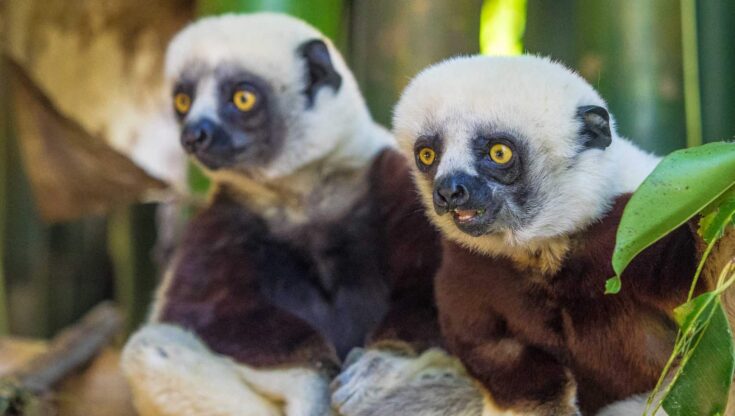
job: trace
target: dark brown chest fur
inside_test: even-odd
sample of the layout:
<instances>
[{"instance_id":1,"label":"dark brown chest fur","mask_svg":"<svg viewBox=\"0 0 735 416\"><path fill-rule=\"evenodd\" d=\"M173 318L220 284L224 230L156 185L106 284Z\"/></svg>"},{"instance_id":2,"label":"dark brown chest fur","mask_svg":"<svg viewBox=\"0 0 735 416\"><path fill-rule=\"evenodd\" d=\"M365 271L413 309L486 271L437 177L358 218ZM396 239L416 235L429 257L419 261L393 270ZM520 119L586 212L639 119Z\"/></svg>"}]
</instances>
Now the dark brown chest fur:
<instances>
[{"instance_id":1,"label":"dark brown chest fur","mask_svg":"<svg viewBox=\"0 0 735 416\"><path fill-rule=\"evenodd\" d=\"M545 276L536 271L519 269L510 260L473 253L451 242L445 242L445 262L440 270L437 285L438 300L442 329L452 350L461 355L461 351L506 336L546 351L572 372L578 385L578 395L581 409L588 414L611 402L634 394L647 392L653 387L670 353L677 328L670 318L672 309L684 301L695 267L694 239L688 227L684 226L642 253L623 274L624 287L619 295L604 295L604 282L614 275L611 264L616 231L627 197L622 197L604 220L592 226L576 240L560 271L552 276ZM529 379L539 375L528 374Z\"/></svg>"},{"instance_id":2,"label":"dark brown chest fur","mask_svg":"<svg viewBox=\"0 0 735 416\"><path fill-rule=\"evenodd\" d=\"M284 360L270 352L277 348L286 352L312 340L304 328L314 328L343 356L353 347L362 345L388 311L389 294L412 282L409 276L431 277L438 266L439 250L435 232L420 212L405 161L395 151L387 150L377 157L369 171L367 190L342 217L302 225L289 234L272 233L263 217L247 209L225 193L217 195L211 206L192 221L178 254L178 261L165 293L161 313L162 321L178 323L197 333L214 350L254 365L270 365ZM431 293L432 287L428 282L424 287Z\"/></svg>"}]
</instances>

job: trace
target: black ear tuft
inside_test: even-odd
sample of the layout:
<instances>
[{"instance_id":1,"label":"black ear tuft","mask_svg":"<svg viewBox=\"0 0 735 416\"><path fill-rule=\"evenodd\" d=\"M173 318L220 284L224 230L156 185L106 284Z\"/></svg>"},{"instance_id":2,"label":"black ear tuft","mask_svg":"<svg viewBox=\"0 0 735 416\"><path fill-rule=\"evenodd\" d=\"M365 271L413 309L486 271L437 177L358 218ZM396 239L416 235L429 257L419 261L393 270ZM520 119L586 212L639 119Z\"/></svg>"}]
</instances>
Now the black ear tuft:
<instances>
[{"instance_id":1,"label":"black ear tuft","mask_svg":"<svg viewBox=\"0 0 735 416\"><path fill-rule=\"evenodd\" d=\"M305 59L307 66L307 84L304 92L307 96L309 108L313 105L315 97L320 88L324 86L332 87L335 91L339 90L342 80L340 74L334 69L327 45L321 39L313 39L302 44L299 48L299 52Z\"/></svg>"},{"instance_id":2,"label":"black ear tuft","mask_svg":"<svg viewBox=\"0 0 735 416\"><path fill-rule=\"evenodd\" d=\"M578 107L577 115L583 123L580 136L585 148L594 148L603 150L611 144L612 139L609 121L609 113L605 108L598 106L591 105Z\"/></svg>"}]
</instances>

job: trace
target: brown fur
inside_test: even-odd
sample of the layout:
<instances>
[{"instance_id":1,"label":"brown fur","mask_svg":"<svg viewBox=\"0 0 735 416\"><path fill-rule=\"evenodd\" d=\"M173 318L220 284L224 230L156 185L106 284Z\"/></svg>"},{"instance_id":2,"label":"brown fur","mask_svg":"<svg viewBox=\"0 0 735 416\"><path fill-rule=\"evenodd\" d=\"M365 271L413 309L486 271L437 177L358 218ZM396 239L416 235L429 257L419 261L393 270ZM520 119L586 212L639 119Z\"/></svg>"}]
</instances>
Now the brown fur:
<instances>
[{"instance_id":1,"label":"brown fur","mask_svg":"<svg viewBox=\"0 0 735 416\"><path fill-rule=\"evenodd\" d=\"M632 262L623 274L623 289L619 295L604 295L604 281L614 275L611 264L617 227L629 196L620 196L604 219L570 238L570 249L558 272L549 274L520 265L505 257L493 257L472 252L452 242L445 241L444 263L437 276L437 293L441 326L450 351L458 355L468 367L468 371L482 383L499 406L524 411L533 408L542 413L550 406L564 407L576 384L580 410L590 415L605 405L632 395L647 392L653 387L671 351L677 328L671 317L673 308L684 302L696 267L695 234L686 224L647 249Z\"/></svg>"},{"instance_id":2,"label":"brown fur","mask_svg":"<svg viewBox=\"0 0 735 416\"><path fill-rule=\"evenodd\" d=\"M373 342L396 340L412 343L418 348L435 345L440 337L433 298L432 278L439 264L440 249L436 233L422 212L403 157L391 149L378 154L369 171L367 193L356 201L349 215L304 231L303 236L289 239L273 235L261 217L248 209L224 187L215 196L210 206L192 221L177 256L178 261L163 290L159 312L160 321L178 324L195 332L213 350L248 365L259 367L306 365L335 370L339 361L334 344L348 335L340 331L365 327L363 334L348 334L364 342L367 332L374 332ZM343 350L358 346L341 344Z\"/></svg>"}]
</instances>

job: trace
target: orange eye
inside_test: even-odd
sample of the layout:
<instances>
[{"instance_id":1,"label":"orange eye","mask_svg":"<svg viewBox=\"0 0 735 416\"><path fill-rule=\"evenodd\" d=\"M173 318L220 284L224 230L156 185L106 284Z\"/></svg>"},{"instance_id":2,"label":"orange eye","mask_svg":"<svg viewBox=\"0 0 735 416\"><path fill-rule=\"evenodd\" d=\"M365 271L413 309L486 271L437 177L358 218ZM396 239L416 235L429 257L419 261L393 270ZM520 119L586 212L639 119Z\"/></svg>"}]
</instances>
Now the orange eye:
<instances>
[{"instance_id":1,"label":"orange eye","mask_svg":"<svg viewBox=\"0 0 735 416\"><path fill-rule=\"evenodd\" d=\"M176 112L182 115L187 113L190 110L192 101L190 96L186 93L180 92L175 95L174 100L174 105Z\"/></svg>"},{"instance_id":2,"label":"orange eye","mask_svg":"<svg viewBox=\"0 0 735 416\"><path fill-rule=\"evenodd\" d=\"M432 148L428 147L424 147L419 150L418 155L420 162L426 166L432 165L435 160L436 156L435 152Z\"/></svg>"},{"instance_id":3,"label":"orange eye","mask_svg":"<svg viewBox=\"0 0 735 416\"><path fill-rule=\"evenodd\" d=\"M251 110L255 105L257 101L257 97L253 92L245 90L237 90L233 95L232 101L238 110L245 112Z\"/></svg>"},{"instance_id":4,"label":"orange eye","mask_svg":"<svg viewBox=\"0 0 735 416\"><path fill-rule=\"evenodd\" d=\"M513 153L509 146L503 144L497 143L492 145L489 151L489 155L491 159L496 163L501 164L506 164L512 160Z\"/></svg>"}]
</instances>

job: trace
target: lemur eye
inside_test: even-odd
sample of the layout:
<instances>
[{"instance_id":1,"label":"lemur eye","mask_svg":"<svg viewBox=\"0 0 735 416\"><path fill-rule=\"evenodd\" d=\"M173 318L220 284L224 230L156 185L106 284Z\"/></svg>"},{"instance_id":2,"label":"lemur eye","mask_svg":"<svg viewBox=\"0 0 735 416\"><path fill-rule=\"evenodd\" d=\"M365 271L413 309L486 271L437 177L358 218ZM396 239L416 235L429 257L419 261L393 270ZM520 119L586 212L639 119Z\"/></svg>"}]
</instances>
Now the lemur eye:
<instances>
[{"instance_id":1,"label":"lemur eye","mask_svg":"<svg viewBox=\"0 0 735 416\"><path fill-rule=\"evenodd\" d=\"M176 112L182 115L186 114L190 110L192 101L190 96L187 93L180 92L175 95L174 100L174 105Z\"/></svg>"},{"instance_id":2,"label":"lemur eye","mask_svg":"<svg viewBox=\"0 0 735 416\"><path fill-rule=\"evenodd\" d=\"M245 112L251 110L255 105L257 101L256 94L250 91L246 90L238 90L233 94L232 101L233 103L238 110Z\"/></svg>"},{"instance_id":3,"label":"lemur eye","mask_svg":"<svg viewBox=\"0 0 735 416\"><path fill-rule=\"evenodd\" d=\"M513 153L509 146L499 143L495 143L497 144L492 145L489 151L489 155L492 161L499 164L506 164L512 160Z\"/></svg>"},{"instance_id":4,"label":"lemur eye","mask_svg":"<svg viewBox=\"0 0 735 416\"><path fill-rule=\"evenodd\" d=\"M427 166L432 165L436 157L436 153L432 148L428 147L424 147L419 150L418 155L419 159L421 163Z\"/></svg>"}]
</instances>

